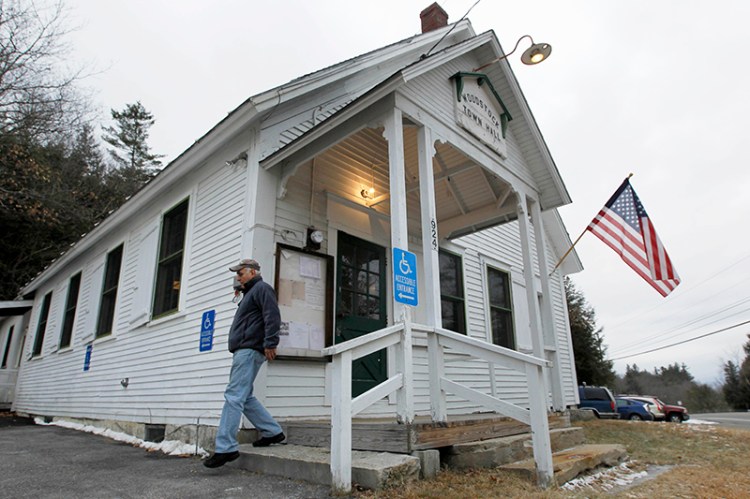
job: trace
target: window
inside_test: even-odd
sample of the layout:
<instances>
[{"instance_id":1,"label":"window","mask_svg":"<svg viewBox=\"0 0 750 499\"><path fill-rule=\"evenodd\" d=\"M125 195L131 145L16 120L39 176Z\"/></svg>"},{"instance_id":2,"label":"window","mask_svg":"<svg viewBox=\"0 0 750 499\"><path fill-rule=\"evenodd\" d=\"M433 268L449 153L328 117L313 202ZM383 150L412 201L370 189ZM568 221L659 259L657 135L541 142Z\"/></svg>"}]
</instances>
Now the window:
<instances>
[{"instance_id":1,"label":"window","mask_svg":"<svg viewBox=\"0 0 750 499\"><path fill-rule=\"evenodd\" d=\"M188 201L186 200L165 214L163 219L158 261L153 308L153 316L156 317L178 310L181 283L181 278L188 209Z\"/></svg>"},{"instance_id":2,"label":"window","mask_svg":"<svg viewBox=\"0 0 750 499\"><path fill-rule=\"evenodd\" d=\"M8 332L8 337L7 335L6 343L2 360L2 364L0 364L0 369L4 369L7 367L7 363L10 350L12 343L12 338L14 331L14 326L11 326Z\"/></svg>"},{"instance_id":3,"label":"window","mask_svg":"<svg viewBox=\"0 0 750 499\"><path fill-rule=\"evenodd\" d=\"M492 342L497 345L513 349L515 349L515 341L513 328L512 307L512 303L510 291L510 275L506 273L491 267L487 267L487 273L488 291L492 337Z\"/></svg>"},{"instance_id":4,"label":"window","mask_svg":"<svg viewBox=\"0 0 750 499\"><path fill-rule=\"evenodd\" d=\"M52 292L50 292L44 297L41 310L32 353L33 356L37 356L41 354L48 318L51 299L52 297Z\"/></svg>"},{"instance_id":5,"label":"window","mask_svg":"<svg viewBox=\"0 0 750 499\"><path fill-rule=\"evenodd\" d=\"M81 273L78 273L70 279L66 303L65 313L63 321L63 325L60 338L59 348L64 348L70 346L74 322L77 307L81 278Z\"/></svg>"},{"instance_id":6,"label":"window","mask_svg":"<svg viewBox=\"0 0 750 499\"><path fill-rule=\"evenodd\" d=\"M466 335L465 305L462 269L462 261L460 256L440 250L439 255L442 327Z\"/></svg>"},{"instance_id":7,"label":"window","mask_svg":"<svg viewBox=\"0 0 750 499\"><path fill-rule=\"evenodd\" d=\"M122 245L111 251L107 256L101 301L98 319L96 334L96 338L111 334L113 326L116 301L123 251Z\"/></svg>"}]
</instances>

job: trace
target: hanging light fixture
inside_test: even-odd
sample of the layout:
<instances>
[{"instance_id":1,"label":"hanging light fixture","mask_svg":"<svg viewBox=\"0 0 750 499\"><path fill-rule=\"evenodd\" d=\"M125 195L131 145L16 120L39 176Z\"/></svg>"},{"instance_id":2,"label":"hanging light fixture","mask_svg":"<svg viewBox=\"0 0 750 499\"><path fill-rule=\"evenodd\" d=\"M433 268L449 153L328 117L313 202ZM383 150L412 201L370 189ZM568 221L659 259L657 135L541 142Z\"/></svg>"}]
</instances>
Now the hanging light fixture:
<instances>
[{"instance_id":1,"label":"hanging light fixture","mask_svg":"<svg viewBox=\"0 0 750 499\"><path fill-rule=\"evenodd\" d=\"M519 38L514 47L509 53L494 59L491 61L473 70L473 72L478 72L485 68L510 56L516 51L520 43L524 38L528 38L532 44L528 49L524 51L521 57L521 62L527 65L534 65L539 63L548 58L551 53L551 45L544 43L535 43L533 39L530 35L524 35Z\"/></svg>"},{"instance_id":2,"label":"hanging light fixture","mask_svg":"<svg viewBox=\"0 0 750 499\"><path fill-rule=\"evenodd\" d=\"M374 181L374 164L371 163L371 180L370 187L362 189L360 195L365 199L373 199L375 194Z\"/></svg>"}]
</instances>

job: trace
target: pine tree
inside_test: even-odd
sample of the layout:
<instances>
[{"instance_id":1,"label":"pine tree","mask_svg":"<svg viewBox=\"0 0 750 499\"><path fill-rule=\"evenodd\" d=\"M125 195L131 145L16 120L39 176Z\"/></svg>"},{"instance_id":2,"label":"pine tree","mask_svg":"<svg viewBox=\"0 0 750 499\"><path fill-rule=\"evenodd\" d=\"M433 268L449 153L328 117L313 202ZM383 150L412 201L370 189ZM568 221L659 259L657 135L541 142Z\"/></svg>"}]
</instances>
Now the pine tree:
<instances>
[{"instance_id":1,"label":"pine tree","mask_svg":"<svg viewBox=\"0 0 750 499\"><path fill-rule=\"evenodd\" d=\"M744 360L739 364L732 361L726 362L724 366L725 382L722 388L727 403L733 408L737 410L750 410L750 340L743 347L745 354Z\"/></svg>"},{"instance_id":2,"label":"pine tree","mask_svg":"<svg viewBox=\"0 0 750 499\"><path fill-rule=\"evenodd\" d=\"M120 171L130 175L139 180L146 181L156 174L162 165L159 159L164 156L152 153L148 144L149 130L156 123L153 115L145 109L146 108L138 101L134 104L129 104L121 111L111 110L112 118L115 122L113 126L104 128L103 140L112 145L114 149L109 149L110 156Z\"/></svg>"},{"instance_id":3,"label":"pine tree","mask_svg":"<svg viewBox=\"0 0 750 499\"><path fill-rule=\"evenodd\" d=\"M737 364L730 360L725 363L724 368L725 382L722 389L725 398L730 407L739 410L745 408L742 400L739 369Z\"/></svg>"},{"instance_id":4,"label":"pine tree","mask_svg":"<svg viewBox=\"0 0 750 499\"><path fill-rule=\"evenodd\" d=\"M597 329L594 309L586 301L582 293L577 290L568 277L565 278L565 288L575 361L576 372L579 383L585 382L589 385L599 385L612 386L616 377L613 367L613 362L606 359L606 347L603 342L602 329Z\"/></svg>"}]
</instances>

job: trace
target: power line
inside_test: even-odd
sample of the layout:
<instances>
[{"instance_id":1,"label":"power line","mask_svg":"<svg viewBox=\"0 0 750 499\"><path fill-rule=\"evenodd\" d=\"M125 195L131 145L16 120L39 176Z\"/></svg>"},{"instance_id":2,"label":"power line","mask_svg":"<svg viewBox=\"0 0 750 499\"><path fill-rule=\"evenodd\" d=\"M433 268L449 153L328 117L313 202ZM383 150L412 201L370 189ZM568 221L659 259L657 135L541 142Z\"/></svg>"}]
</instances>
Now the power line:
<instances>
[{"instance_id":1,"label":"power line","mask_svg":"<svg viewBox=\"0 0 750 499\"><path fill-rule=\"evenodd\" d=\"M709 326L725 320L737 315L747 313L750 309L748 308L743 308L730 314L718 317L719 314L723 314L734 308L744 304L750 301L750 296L723 308L709 312L697 318L691 319L684 323L667 329L661 332L651 335L651 341L641 339L624 345L616 350L615 355L620 355L626 352L647 346L643 343L657 344L673 338L685 335L692 331L681 331L682 328L689 327L707 319L713 319L705 322L702 326Z\"/></svg>"},{"instance_id":2,"label":"power line","mask_svg":"<svg viewBox=\"0 0 750 499\"><path fill-rule=\"evenodd\" d=\"M750 324L750 320L748 320L743 322L724 328L711 332L665 346L655 348L634 354L627 355L615 358L610 359L608 360L614 361L637 356L652 352L661 350L693 341L738 327L743 325Z\"/></svg>"},{"instance_id":3,"label":"power line","mask_svg":"<svg viewBox=\"0 0 750 499\"><path fill-rule=\"evenodd\" d=\"M750 254L748 254L718 271L714 273L709 277L697 283L686 289L681 290L679 294L670 296L667 300L660 301L658 304L645 311L639 311L633 312L630 316L625 318L621 321L613 325L609 326L609 330L616 330L621 326L630 322L636 318L640 318L668 304L681 299L686 295L698 289L704 289L702 285L718 277L725 272L735 267L744 261L750 258ZM743 281L732 286L733 287L745 281Z\"/></svg>"}]
</instances>

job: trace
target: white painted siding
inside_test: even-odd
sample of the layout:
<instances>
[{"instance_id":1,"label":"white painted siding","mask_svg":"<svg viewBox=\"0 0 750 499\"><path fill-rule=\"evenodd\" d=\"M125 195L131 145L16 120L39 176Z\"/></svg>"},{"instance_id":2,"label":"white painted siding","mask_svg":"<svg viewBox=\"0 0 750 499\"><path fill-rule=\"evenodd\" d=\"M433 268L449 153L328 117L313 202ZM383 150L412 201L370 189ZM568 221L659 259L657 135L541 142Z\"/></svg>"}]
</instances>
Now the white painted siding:
<instances>
[{"instance_id":1,"label":"white painted siding","mask_svg":"<svg viewBox=\"0 0 750 499\"><path fill-rule=\"evenodd\" d=\"M231 275L225 268L240 258L242 215L245 169L225 166L223 156L204 166L199 175L185 178L161 198L160 203L144 208L132 222L107 238L91 251L83 266L78 315L70 348L56 353L61 321L60 309L64 306L69 278L82 268L72 265L47 288L38 290L37 304L51 288L54 292L42 355L24 362L16 399L16 410L32 414L124 420L154 423L195 423L200 416L202 422L218 420L231 359L226 349L226 334L236 306L232 302ZM143 307L151 309L161 215L188 196L190 205L187 238L184 256L181 304L176 314L149 321ZM125 242L113 335L94 340L106 253ZM198 352L201 313L211 309L217 310L213 351ZM86 347L90 342L93 346L89 372L83 371ZM34 333L40 308L36 305L30 317ZM30 351L34 334L27 336L26 352ZM126 389L119 383L127 377L129 383Z\"/></svg>"}]
</instances>

